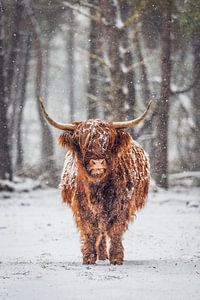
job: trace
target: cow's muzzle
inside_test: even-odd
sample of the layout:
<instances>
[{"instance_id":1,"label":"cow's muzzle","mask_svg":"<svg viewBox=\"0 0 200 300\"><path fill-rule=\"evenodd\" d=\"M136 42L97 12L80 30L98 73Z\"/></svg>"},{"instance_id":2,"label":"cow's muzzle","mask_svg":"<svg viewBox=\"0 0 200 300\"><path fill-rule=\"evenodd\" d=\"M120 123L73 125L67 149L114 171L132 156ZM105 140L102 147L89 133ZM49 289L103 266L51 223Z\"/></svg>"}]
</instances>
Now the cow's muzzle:
<instances>
[{"instance_id":1,"label":"cow's muzzle","mask_svg":"<svg viewBox=\"0 0 200 300\"><path fill-rule=\"evenodd\" d=\"M107 163L105 159L91 159L88 164L88 169L89 173L93 176L100 176L104 174L106 172L107 168Z\"/></svg>"}]
</instances>

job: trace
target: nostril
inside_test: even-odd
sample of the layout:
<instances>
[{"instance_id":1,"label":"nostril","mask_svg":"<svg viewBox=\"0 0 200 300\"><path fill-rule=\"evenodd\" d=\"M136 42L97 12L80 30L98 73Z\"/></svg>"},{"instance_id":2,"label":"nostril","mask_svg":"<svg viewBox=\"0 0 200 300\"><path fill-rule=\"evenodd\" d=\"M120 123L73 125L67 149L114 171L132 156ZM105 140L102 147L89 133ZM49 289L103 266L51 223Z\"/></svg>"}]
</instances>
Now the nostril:
<instances>
[{"instance_id":1,"label":"nostril","mask_svg":"<svg viewBox=\"0 0 200 300\"><path fill-rule=\"evenodd\" d=\"M89 163L90 167L93 168L105 168L107 164L106 165L106 160L104 159L100 159L94 160L96 159L91 159Z\"/></svg>"},{"instance_id":2,"label":"nostril","mask_svg":"<svg viewBox=\"0 0 200 300\"><path fill-rule=\"evenodd\" d=\"M101 160L101 164L104 168L106 165L106 160L104 159Z\"/></svg>"}]
</instances>

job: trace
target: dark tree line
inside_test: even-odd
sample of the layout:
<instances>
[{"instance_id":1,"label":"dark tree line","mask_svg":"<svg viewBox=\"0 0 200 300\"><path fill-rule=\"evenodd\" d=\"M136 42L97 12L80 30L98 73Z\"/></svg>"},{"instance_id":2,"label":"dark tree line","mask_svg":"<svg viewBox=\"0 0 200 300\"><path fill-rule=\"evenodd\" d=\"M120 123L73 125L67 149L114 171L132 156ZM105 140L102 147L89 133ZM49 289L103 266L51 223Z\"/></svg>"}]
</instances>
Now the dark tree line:
<instances>
[{"instance_id":1,"label":"dark tree line","mask_svg":"<svg viewBox=\"0 0 200 300\"><path fill-rule=\"evenodd\" d=\"M35 17L37 10L35 5L31 6L29 2L21 0L15 1L1 1L1 70L2 74L1 79L1 108L0 113L2 114L0 124L1 128L2 142L0 148L0 159L1 163L0 174L0 178L12 180L13 172L19 170L23 167L23 145L21 128L23 115L23 110L26 98L26 91L30 60L34 55L36 62L35 87L35 98L42 93L42 86L44 83L44 48L42 34L40 29L41 23L46 21ZM39 120L41 127L41 155L42 169L46 170L52 162L51 158L53 154L53 138L50 130L43 118L38 104L37 106L38 110ZM49 10L46 10L46 17L50 17Z\"/></svg>"}]
</instances>

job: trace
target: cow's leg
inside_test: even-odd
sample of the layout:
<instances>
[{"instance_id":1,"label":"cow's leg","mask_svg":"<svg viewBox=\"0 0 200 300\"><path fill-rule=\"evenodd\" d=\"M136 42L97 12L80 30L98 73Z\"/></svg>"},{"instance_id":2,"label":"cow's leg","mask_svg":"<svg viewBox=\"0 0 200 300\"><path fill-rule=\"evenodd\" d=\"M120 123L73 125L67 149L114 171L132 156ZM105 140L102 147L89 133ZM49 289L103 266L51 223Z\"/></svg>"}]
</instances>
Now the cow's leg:
<instances>
[{"instance_id":1,"label":"cow's leg","mask_svg":"<svg viewBox=\"0 0 200 300\"><path fill-rule=\"evenodd\" d=\"M97 234L96 232L93 232L85 234L83 233L81 234L82 246L83 262L85 264L95 264L95 263L97 259L96 242L97 238Z\"/></svg>"},{"instance_id":2,"label":"cow's leg","mask_svg":"<svg viewBox=\"0 0 200 300\"><path fill-rule=\"evenodd\" d=\"M100 238L100 240L98 244L98 259L100 260L104 260L108 259L107 249L106 236L105 234L102 234Z\"/></svg>"},{"instance_id":3,"label":"cow's leg","mask_svg":"<svg viewBox=\"0 0 200 300\"><path fill-rule=\"evenodd\" d=\"M122 242L122 236L118 234L112 233L110 235L110 244L109 255L109 259L111 264L115 264L119 265L123 264L124 254L124 250Z\"/></svg>"}]
</instances>

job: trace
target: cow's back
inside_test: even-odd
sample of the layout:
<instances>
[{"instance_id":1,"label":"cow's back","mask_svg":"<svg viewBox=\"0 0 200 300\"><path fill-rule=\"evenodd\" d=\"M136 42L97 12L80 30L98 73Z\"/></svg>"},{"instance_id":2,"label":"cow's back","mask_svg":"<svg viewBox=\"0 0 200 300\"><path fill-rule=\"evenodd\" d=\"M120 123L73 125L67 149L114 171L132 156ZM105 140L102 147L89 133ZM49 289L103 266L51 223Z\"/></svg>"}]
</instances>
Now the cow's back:
<instances>
[{"instance_id":1,"label":"cow's back","mask_svg":"<svg viewBox=\"0 0 200 300\"><path fill-rule=\"evenodd\" d=\"M116 158L114 160L113 174L113 178L115 183L115 187L117 191L117 201L120 201L124 207L124 209L128 210L129 219L136 211L144 206L147 196L149 188L150 180L150 169L148 156L139 144L137 143L130 137L129 142L125 149L116 154Z\"/></svg>"}]
</instances>

